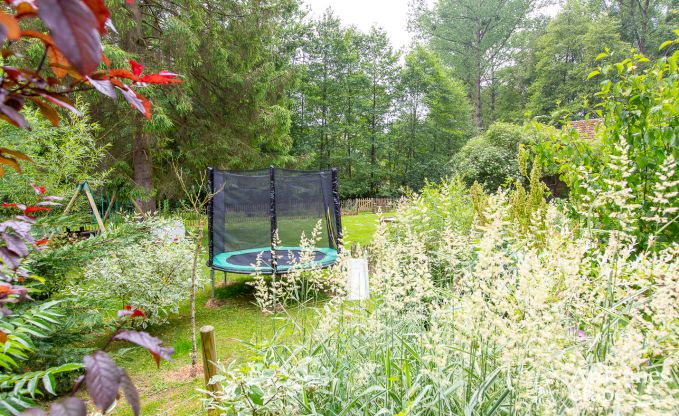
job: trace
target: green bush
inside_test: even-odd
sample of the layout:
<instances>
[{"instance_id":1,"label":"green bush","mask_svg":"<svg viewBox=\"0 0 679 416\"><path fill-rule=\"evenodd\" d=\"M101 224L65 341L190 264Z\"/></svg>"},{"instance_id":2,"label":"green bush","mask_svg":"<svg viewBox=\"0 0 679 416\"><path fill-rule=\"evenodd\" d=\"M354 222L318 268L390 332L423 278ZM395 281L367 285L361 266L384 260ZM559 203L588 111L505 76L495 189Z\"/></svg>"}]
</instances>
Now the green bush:
<instances>
[{"instance_id":1,"label":"green bush","mask_svg":"<svg viewBox=\"0 0 679 416\"><path fill-rule=\"evenodd\" d=\"M521 178L517 162L517 155L520 144L524 144L529 142L528 138L522 127L513 124L497 122L491 125L487 131L482 134L471 139L453 158L451 162L452 172L463 177L466 183L470 185L475 182L479 182L487 191L494 191L506 183L508 179L512 180Z\"/></svg>"}]
</instances>

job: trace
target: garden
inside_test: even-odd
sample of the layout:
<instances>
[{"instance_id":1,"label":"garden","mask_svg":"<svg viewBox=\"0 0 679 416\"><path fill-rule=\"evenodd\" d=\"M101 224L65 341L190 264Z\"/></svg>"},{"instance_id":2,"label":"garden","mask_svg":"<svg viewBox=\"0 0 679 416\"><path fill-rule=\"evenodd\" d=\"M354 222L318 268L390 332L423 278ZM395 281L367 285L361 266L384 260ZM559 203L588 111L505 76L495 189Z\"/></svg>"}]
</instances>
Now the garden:
<instances>
[{"instance_id":1,"label":"garden","mask_svg":"<svg viewBox=\"0 0 679 416\"><path fill-rule=\"evenodd\" d=\"M329 10L318 20L309 19L300 1L242 0L174 3L139 0L20 0L0 4L0 40L3 44L0 96L0 415L53 416L120 415L679 415L679 33L676 10L665 5L565 1L554 16L535 16L540 5L530 0L488 1L493 7L465 1L411 2L412 25L420 36L407 51L393 51L386 32L346 27ZM483 41L465 38L469 12L488 19ZM445 47L475 40L477 54ZM563 67L555 68L546 56L560 56L568 48ZM587 40L600 39L595 53Z\"/></svg>"}]
</instances>

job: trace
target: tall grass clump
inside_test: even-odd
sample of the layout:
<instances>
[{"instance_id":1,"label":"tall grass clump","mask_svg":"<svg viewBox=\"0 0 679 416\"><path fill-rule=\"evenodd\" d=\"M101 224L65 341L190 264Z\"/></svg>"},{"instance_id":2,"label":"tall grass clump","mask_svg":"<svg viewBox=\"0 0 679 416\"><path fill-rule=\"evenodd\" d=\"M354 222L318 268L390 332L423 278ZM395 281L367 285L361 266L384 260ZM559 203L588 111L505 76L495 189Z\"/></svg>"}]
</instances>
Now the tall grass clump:
<instances>
[{"instance_id":1,"label":"tall grass clump","mask_svg":"<svg viewBox=\"0 0 679 416\"><path fill-rule=\"evenodd\" d=\"M679 408L677 369L679 330L679 245L639 252L634 237L615 232L604 244L561 212L554 204L546 204L541 228L519 233L512 212L516 191L503 191L485 196L484 223L475 222L468 230L436 218L435 239L426 239L421 217L408 217L409 211L422 208L421 195L402 202L392 229L380 228L373 245L374 265L371 280L372 300L362 303L347 303L336 297L317 310L317 325L310 331L291 322L270 344L254 347L255 358L245 365L223 365L221 374L213 380L222 387L208 404L228 414L323 414L327 415L390 414L436 415L451 414L670 414ZM443 275L442 263L451 284L438 285L434 277Z\"/></svg>"}]
</instances>

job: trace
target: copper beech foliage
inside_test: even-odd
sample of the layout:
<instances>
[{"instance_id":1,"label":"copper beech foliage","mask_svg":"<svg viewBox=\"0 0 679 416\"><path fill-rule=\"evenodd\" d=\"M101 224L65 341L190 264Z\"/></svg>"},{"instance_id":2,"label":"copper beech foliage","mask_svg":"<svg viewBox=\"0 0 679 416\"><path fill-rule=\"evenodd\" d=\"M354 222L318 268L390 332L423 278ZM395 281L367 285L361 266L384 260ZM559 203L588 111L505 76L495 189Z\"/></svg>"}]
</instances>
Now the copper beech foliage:
<instances>
[{"instance_id":1,"label":"copper beech foliage","mask_svg":"<svg viewBox=\"0 0 679 416\"><path fill-rule=\"evenodd\" d=\"M174 73L167 71L143 75L143 65L131 60L130 70L111 68L108 59L103 55L101 38L111 26L109 11L103 0L4 0L5 7L0 8L0 41L3 60L0 69L0 118L20 128L28 128L28 122L21 113L27 102L32 102L46 119L56 126L59 122L58 108L63 108L76 114L80 114L68 96L72 92L93 89L113 99L120 93L130 105L143 114L149 120L151 116L151 104L148 99L137 91L137 87L153 84L173 84L182 82ZM6 64L22 60L17 44L27 41L38 41L44 46L44 53L37 68L25 68ZM0 165L5 165L20 171L19 160L28 160L24 154L6 149L0 149ZM48 32L32 30L36 25L29 23L31 19L40 19ZM133 0L125 0L128 5ZM3 172L0 166L0 177Z\"/></svg>"},{"instance_id":2,"label":"copper beech foliage","mask_svg":"<svg viewBox=\"0 0 679 416\"><path fill-rule=\"evenodd\" d=\"M110 26L110 14L103 0L4 0L5 6L0 8L0 39L2 58L0 78L0 118L20 128L28 128L28 122L21 113L27 103L31 101L54 126L59 124L59 107L79 114L68 94L90 88L115 99L119 92L129 104L150 120L151 114L151 103L135 89L150 84L173 84L181 82L175 74L167 71L145 75L142 64L130 60L130 69L110 68L110 63L102 53L101 38ZM78 379L73 389L74 394L84 382L95 405L104 413L117 399L121 390L136 416L140 413L140 401L136 389L123 369L117 366L104 350L115 341L131 342L147 349L158 365L161 359L170 359L173 349L163 346L161 340L146 333L123 328L132 320L145 318L143 311L127 308L119 313L120 329L111 336L103 349L84 358L85 375ZM30 248L39 249L48 240L35 240L30 232L36 213L50 210L52 205L59 205L59 198L45 196L45 187L33 186L41 201L31 207L15 203L4 203L2 208L19 210L20 214L0 225L0 316L12 314L8 305L32 300L22 284L29 274L21 265L31 252ZM72 396L51 405L50 410L32 409L24 411L24 415L87 416L86 405L81 399ZM14 46L23 41L40 42L45 50L37 68L24 68L7 64L21 61L20 48ZM0 147L0 177L4 172L3 164L21 172L19 161L29 159L25 154ZM40 19L47 32L35 31L36 25L27 23L31 19ZM6 334L0 332L0 344L4 343L1 336ZM128 5L134 0L125 0Z\"/></svg>"}]
</instances>

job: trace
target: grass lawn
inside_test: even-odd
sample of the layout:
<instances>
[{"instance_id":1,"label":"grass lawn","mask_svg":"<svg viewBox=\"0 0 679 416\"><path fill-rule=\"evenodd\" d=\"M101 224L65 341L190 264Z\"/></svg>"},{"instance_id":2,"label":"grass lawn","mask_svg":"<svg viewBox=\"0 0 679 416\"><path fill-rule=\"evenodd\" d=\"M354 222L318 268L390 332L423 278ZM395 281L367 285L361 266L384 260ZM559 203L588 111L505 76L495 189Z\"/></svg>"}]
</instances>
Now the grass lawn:
<instances>
[{"instance_id":1,"label":"grass lawn","mask_svg":"<svg viewBox=\"0 0 679 416\"><path fill-rule=\"evenodd\" d=\"M188 304L182 307L180 313L165 325L152 327L147 330L175 348L174 361L170 363L162 362L159 370L150 355L144 350L136 349L120 355L117 360L128 372L139 389L142 402L142 415L191 415L204 414L200 401L201 395L196 389L205 387L202 372L195 378L190 378L190 357L191 347ZM205 306L210 297L210 288L207 287L198 294L196 315L197 327L211 325L215 327L217 344L217 354L220 360L225 362L247 358L249 353L237 340L252 341L263 340L271 336L278 322L271 317L261 314L253 304L250 287L242 283L249 277L229 274L228 279L240 283L218 288L215 295L224 305L211 308ZM346 245L356 242L364 246L369 243L377 227L377 215L370 213L343 217L343 227L346 231ZM131 415L129 408L122 399L113 415ZM223 273L216 273L216 281L221 280ZM199 352L198 363L202 360Z\"/></svg>"}]
</instances>

